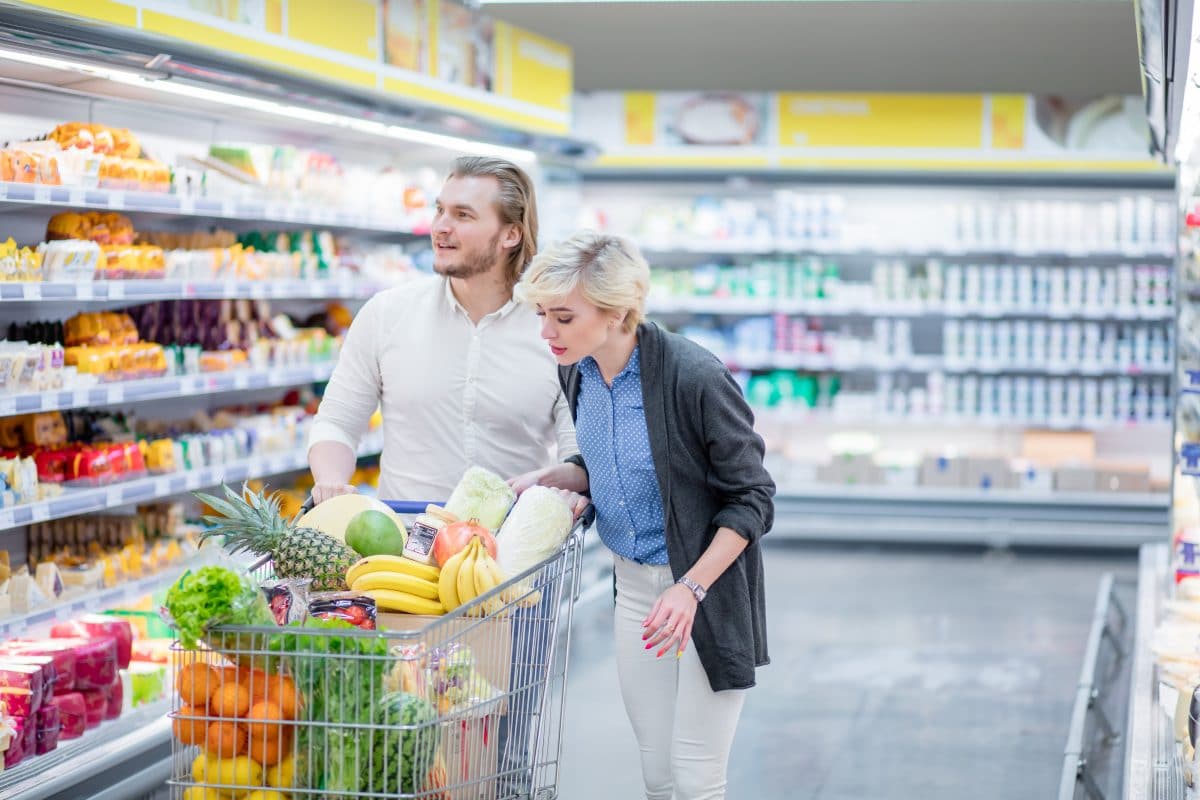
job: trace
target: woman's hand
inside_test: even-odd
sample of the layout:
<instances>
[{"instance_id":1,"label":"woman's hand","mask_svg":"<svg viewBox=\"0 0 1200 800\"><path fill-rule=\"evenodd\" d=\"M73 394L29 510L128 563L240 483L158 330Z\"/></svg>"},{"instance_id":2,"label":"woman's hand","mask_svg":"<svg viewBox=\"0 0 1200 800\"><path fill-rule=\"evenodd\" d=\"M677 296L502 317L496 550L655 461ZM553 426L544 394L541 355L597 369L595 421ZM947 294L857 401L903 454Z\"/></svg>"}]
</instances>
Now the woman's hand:
<instances>
[{"instance_id":1,"label":"woman's hand","mask_svg":"<svg viewBox=\"0 0 1200 800\"><path fill-rule=\"evenodd\" d=\"M574 463L562 463L551 467L532 471L512 478L507 481L510 487L519 495L532 486L539 485L576 493L586 492L588 488L587 472Z\"/></svg>"},{"instance_id":2,"label":"woman's hand","mask_svg":"<svg viewBox=\"0 0 1200 800\"><path fill-rule=\"evenodd\" d=\"M642 640L647 641L646 649L649 650L662 645L655 657L660 658L674 647L677 659L682 656L690 637L698 604L694 594L686 587L678 583L669 588L659 597L648 616L643 622L644 635Z\"/></svg>"},{"instance_id":3,"label":"woman's hand","mask_svg":"<svg viewBox=\"0 0 1200 800\"><path fill-rule=\"evenodd\" d=\"M578 519L591 502L588 498L580 494L563 489L556 490L563 498L571 509L574 519Z\"/></svg>"}]
</instances>

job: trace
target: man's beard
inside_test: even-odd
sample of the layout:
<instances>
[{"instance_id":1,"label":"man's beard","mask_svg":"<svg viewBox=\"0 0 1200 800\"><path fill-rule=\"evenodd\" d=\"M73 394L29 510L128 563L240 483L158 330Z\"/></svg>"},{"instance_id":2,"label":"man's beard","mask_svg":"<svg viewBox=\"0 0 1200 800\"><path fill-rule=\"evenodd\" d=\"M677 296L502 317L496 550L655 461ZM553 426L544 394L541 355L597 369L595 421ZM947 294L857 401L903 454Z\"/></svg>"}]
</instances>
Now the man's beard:
<instances>
[{"instance_id":1,"label":"man's beard","mask_svg":"<svg viewBox=\"0 0 1200 800\"><path fill-rule=\"evenodd\" d=\"M434 269L438 274L452 278L465 279L486 273L492 268L498 248L499 233L491 239L486 248L474 255L461 254L461 259L458 263L449 265L439 265L435 262Z\"/></svg>"}]
</instances>

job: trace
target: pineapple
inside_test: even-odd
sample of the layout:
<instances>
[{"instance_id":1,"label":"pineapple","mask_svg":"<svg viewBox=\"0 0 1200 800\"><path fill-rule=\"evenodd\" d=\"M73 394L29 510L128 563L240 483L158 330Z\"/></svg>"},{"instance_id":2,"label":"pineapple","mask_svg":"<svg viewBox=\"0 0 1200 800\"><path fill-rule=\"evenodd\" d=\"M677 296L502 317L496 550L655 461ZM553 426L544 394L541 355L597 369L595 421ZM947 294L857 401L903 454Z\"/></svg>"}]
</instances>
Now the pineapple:
<instances>
[{"instance_id":1,"label":"pineapple","mask_svg":"<svg viewBox=\"0 0 1200 800\"><path fill-rule=\"evenodd\" d=\"M223 534L226 548L232 553L247 551L259 555L271 555L277 576L283 578L312 578L312 589L319 591L348 590L345 580L346 571L360 558L353 550L317 529L296 526L286 521L280 513L280 499L255 491L244 485L240 495L228 486L222 487L227 499L196 492L195 496L216 511L220 516L205 515L202 520L215 527L202 534L201 539Z\"/></svg>"}]
</instances>

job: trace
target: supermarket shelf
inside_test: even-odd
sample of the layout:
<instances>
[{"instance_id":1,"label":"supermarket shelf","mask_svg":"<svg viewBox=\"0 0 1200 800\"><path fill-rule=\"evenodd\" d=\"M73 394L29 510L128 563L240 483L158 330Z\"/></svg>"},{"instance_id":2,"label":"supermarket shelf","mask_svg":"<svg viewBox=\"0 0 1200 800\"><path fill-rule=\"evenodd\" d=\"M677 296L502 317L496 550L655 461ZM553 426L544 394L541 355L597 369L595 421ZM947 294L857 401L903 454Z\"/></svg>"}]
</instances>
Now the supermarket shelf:
<instances>
[{"instance_id":1,"label":"supermarket shelf","mask_svg":"<svg viewBox=\"0 0 1200 800\"><path fill-rule=\"evenodd\" d=\"M1116 248L1067 247L1063 248L991 247L969 247L957 244L920 246L913 245L869 246L797 240L740 240L672 243L655 242L643 245L641 249L647 257L693 255L821 255L851 257L932 257L963 258L986 257L1038 258L1062 260L1067 259L1174 258L1175 252L1173 245L1142 245L1132 244Z\"/></svg>"},{"instance_id":2,"label":"supermarket shelf","mask_svg":"<svg viewBox=\"0 0 1200 800\"><path fill-rule=\"evenodd\" d=\"M240 201L189 197L165 193L114 190L4 182L0 182L0 205L41 206L56 208L83 208L140 213L256 221L296 226L316 226L375 232L416 235L409 227L397 223L394 216L353 214L326 207L259 201Z\"/></svg>"},{"instance_id":3,"label":"supermarket shelf","mask_svg":"<svg viewBox=\"0 0 1200 800\"><path fill-rule=\"evenodd\" d=\"M1170 306L1156 306L1109 308L1087 306L1079 307L1050 307L984 306L930 302L892 302L880 301L852 302L812 299L693 296L689 297L650 298L646 308L650 314L678 314L745 316L780 314L797 315L919 318L928 316L975 317L986 319L1030 318L1037 319L1069 319L1131 321L1158 321L1174 319L1174 308Z\"/></svg>"},{"instance_id":4,"label":"supermarket shelf","mask_svg":"<svg viewBox=\"0 0 1200 800\"><path fill-rule=\"evenodd\" d=\"M823 410L801 409L770 409L754 408L755 420L770 425L819 425L829 427L841 426L859 429L903 427L909 429L925 428L942 430L948 428L993 428L1002 427L1062 430L1119 431L1134 429L1167 435L1171 432L1171 420L1127 421L1015 418L945 415L898 416L867 411L861 414L839 413Z\"/></svg>"},{"instance_id":5,"label":"supermarket shelf","mask_svg":"<svg viewBox=\"0 0 1200 800\"><path fill-rule=\"evenodd\" d=\"M328 380L334 370L334 361L321 363L273 368L259 372L243 369L228 372L156 378L108 383L85 389L4 395L0 395L0 417L47 411L86 408L223 393L294 386Z\"/></svg>"},{"instance_id":6,"label":"supermarket shelf","mask_svg":"<svg viewBox=\"0 0 1200 800\"><path fill-rule=\"evenodd\" d=\"M923 372L940 371L953 373L1008 374L1031 373L1035 374L1095 376L1112 375L1170 375L1173 371L1171 364L1118 367L1107 367L1064 363L1044 364L1003 364L996 362L970 362L951 360L938 356L915 355L906 357L868 358L854 359L811 353L727 353L719 355L725 363L736 369L753 370L779 369L817 371L868 372Z\"/></svg>"},{"instance_id":7,"label":"supermarket shelf","mask_svg":"<svg viewBox=\"0 0 1200 800\"><path fill-rule=\"evenodd\" d=\"M1162 599L1167 596L1169 560L1168 546L1162 542L1141 547L1139 558L1138 581L1127 728L1124 739L1126 745L1123 799L1128 800L1183 800L1187 792L1180 762L1176 752L1171 720L1160 706L1161 685L1151 645L1154 631L1160 616Z\"/></svg>"},{"instance_id":8,"label":"supermarket shelf","mask_svg":"<svg viewBox=\"0 0 1200 800\"><path fill-rule=\"evenodd\" d=\"M97 797L105 787L140 776L146 781L157 776L159 786L169 775L170 740L169 699L140 707L116 720L103 723L78 739L62 742L54 752L27 759L12 769L0 773L0 800L64 800L68 798ZM154 783L148 789L124 796L132 797L152 791Z\"/></svg>"},{"instance_id":9,"label":"supermarket shelf","mask_svg":"<svg viewBox=\"0 0 1200 800\"><path fill-rule=\"evenodd\" d=\"M993 547L1066 547L1096 549L1129 549L1160 539L1169 519L1167 494L1041 493L1012 490L953 490L916 487L851 487L816 484L797 489L784 488L776 498L776 518L772 536L802 540L979 545Z\"/></svg>"},{"instance_id":10,"label":"supermarket shelf","mask_svg":"<svg viewBox=\"0 0 1200 800\"><path fill-rule=\"evenodd\" d=\"M367 299L382 289L382 285L350 278L334 280L188 280L164 279L75 282L22 282L0 283L0 302L10 303L55 301L78 302L99 302L126 301L134 303L162 300L197 299Z\"/></svg>"},{"instance_id":11,"label":"supermarket shelf","mask_svg":"<svg viewBox=\"0 0 1200 800\"><path fill-rule=\"evenodd\" d=\"M113 587L89 593L58 603L51 607L28 613L0 618L0 640L22 635L27 631L55 623L68 621L83 614L134 602L168 587L175 582L187 565L180 565L162 570L154 575Z\"/></svg>"},{"instance_id":12,"label":"supermarket shelf","mask_svg":"<svg viewBox=\"0 0 1200 800\"><path fill-rule=\"evenodd\" d=\"M134 503L147 502L218 484L301 470L307 468L307 450L297 449L289 452L257 456L231 461L221 465L165 475L142 478L98 488L66 489L61 496L45 501L0 509L0 531L33 523L85 514ZM379 454L382 450L382 436L377 434L364 441L358 452L359 457Z\"/></svg>"}]
</instances>

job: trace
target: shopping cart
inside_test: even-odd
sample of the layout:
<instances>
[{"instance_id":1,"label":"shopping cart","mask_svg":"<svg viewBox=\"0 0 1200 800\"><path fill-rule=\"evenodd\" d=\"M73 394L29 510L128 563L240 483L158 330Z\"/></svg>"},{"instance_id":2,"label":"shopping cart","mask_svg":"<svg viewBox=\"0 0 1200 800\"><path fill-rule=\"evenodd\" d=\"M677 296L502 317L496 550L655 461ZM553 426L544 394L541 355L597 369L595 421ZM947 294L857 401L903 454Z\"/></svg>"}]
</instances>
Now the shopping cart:
<instances>
[{"instance_id":1,"label":"shopping cart","mask_svg":"<svg viewBox=\"0 0 1200 800\"><path fill-rule=\"evenodd\" d=\"M236 797L240 800L411 798L446 800L546 800L557 797L572 613L580 582L584 529L595 516L590 505L555 555L440 618L379 613L379 631L301 627L215 627L206 638L211 649L185 650L177 640L173 647L174 672L172 797L193 800ZM424 512L427 503L388 502L400 515ZM251 568L259 581L274 578L273 565L266 559Z\"/></svg>"}]
</instances>

